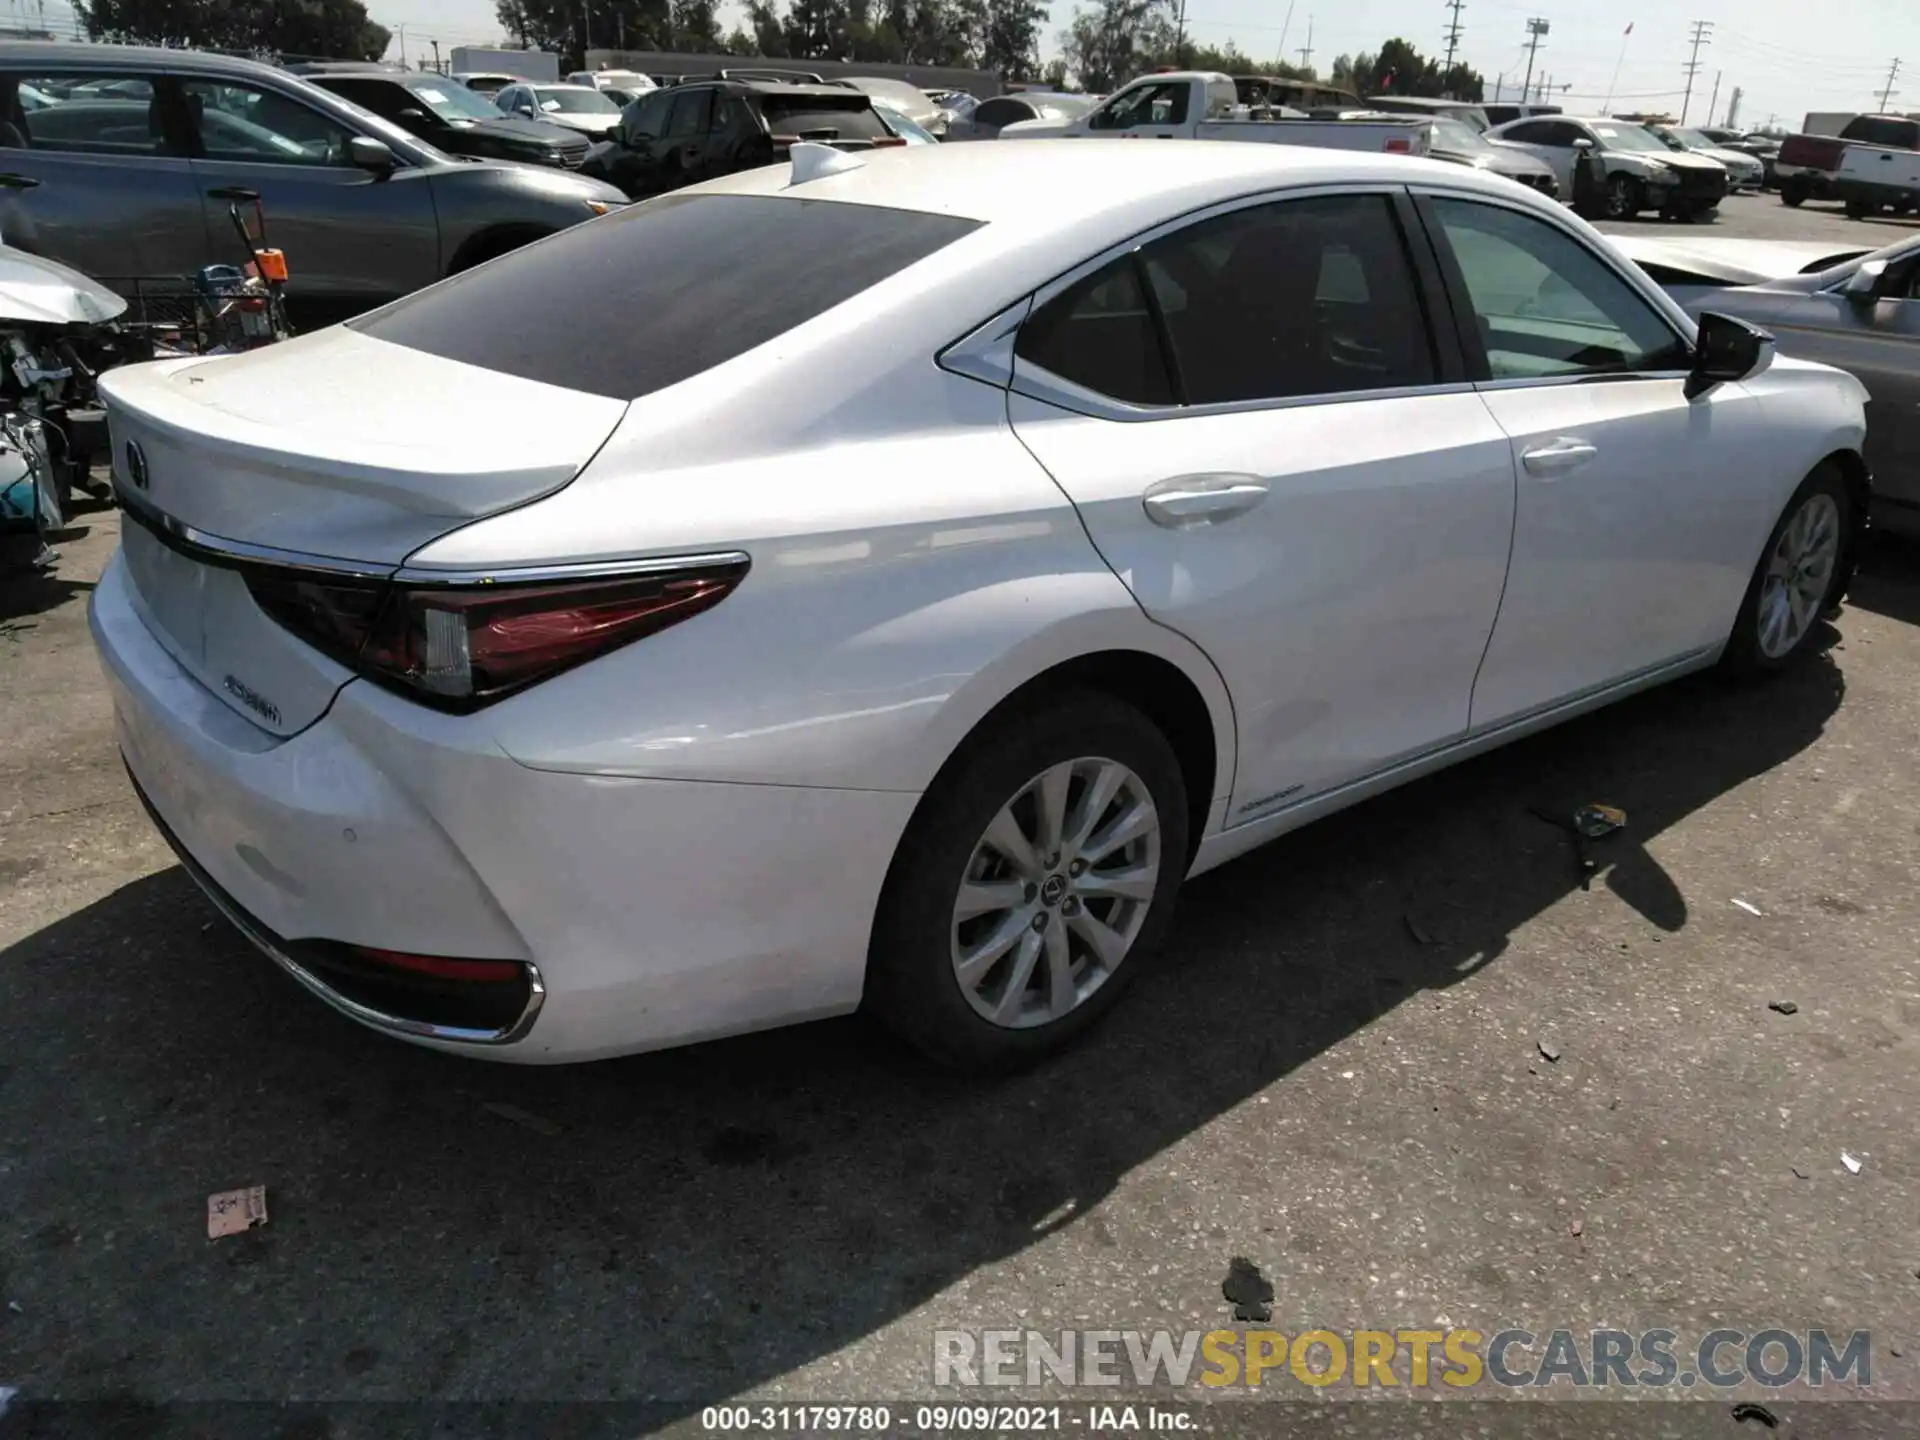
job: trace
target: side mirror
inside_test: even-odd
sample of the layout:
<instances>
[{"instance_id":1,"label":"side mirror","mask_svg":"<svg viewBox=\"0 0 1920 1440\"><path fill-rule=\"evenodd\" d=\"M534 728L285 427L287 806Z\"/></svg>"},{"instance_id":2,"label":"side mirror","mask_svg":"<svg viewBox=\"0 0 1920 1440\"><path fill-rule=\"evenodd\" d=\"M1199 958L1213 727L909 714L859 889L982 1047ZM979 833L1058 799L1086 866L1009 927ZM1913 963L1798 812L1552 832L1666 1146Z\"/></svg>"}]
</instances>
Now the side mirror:
<instances>
[{"instance_id":1,"label":"side mirror","mask_svg":"<svg viewBox=\"0 0 1920 1440\"><path fill-rule=\"evenodd\" d=\"M408 107L397 112L396 119L411 123L426 122L429 118L426 112L416 107Z\"/></svg>"},{"instance_id":2,"label":"side mirror","mask_svg":"<svg viewBox=\"0 0 1920 1440\"><path fill-rule=\"evenodd\" d=\"M369 136L354 136L349 140L348 153L351 163L360 168L385 176L398 168L399 160L392 150L384 141Z\"/></svg>"},{"instance_id":3,"label":"side mirror","mask_svg":"<svg viewBox=\"0 0 1920 1440\"><path fill-rule=\"evenodd\" d=\"M1583 155L1594 151L1596 147L1594 141L1589 138L1582 137L1573 141L1573 148Z\"/></svg>"},{"instance_id":4,"label":"side mirror","mask_svg":"<svg viewBox=\"0 0 1920 1440\"><path fill-rule=\"evenodd\" d=\"M1841 288L1841 292L1850 303L1864 307L1874 305L1879 299L1887 268L1886 261L1869 260L1860 264Z\"/></svg>"},{"instance_id":5,"label":"side mirror","mask_svg":"<svg viewBox=\"0 0 1920 1440\"><path fill-rule=\"evenodd\" d=\"M1692 401L1719 384L1743 380L1763 370L1772 360L1774 339L1770 333L1745 321L1709 311L1701 315L1692 368L1684 387L1686 398Z\"/></svg>"}]
</instances>

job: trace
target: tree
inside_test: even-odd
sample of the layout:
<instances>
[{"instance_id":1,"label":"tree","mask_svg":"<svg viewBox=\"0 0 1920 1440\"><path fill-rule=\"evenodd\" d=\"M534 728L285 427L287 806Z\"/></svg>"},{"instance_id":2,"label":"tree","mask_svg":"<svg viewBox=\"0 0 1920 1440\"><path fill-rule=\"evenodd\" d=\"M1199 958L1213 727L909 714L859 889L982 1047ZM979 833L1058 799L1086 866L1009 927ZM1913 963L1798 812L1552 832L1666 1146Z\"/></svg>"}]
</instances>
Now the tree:
<instances>
[{"instance_id":1,"label":"tree","mask_svg":"<svg viewBox=\"0 0 1920 1440\"><path fill-rule=\"evenodd\" d=\"M1034 74L1038 64L1037 47L1040 28L1049 11L1045 0L984 0L974 46L979 68L998 73L1004 79L1028 79Z\"/></svg>"},{"instance_id":2,"label":"tree","mask_svg":"<svg viewBox=\"0 0 1920 1440\"><path fill-rule=\"evenodd\" d=\"M125 43L169 44L282 55L299 55L362 60L379 59L391 39L389 30L371 21L361 0L78 0L77 14L93 39Z\"/></svg>"},{"instance_id":3,"label":"tree","mask_svg":"<svg viewBox=\"0 0 1920 1440\"><path fill-rule=\"evenodd\" d=\"M756 43L753 35L737 24L725 39L722 45L723 53L740 56L749 56L756 53Z\"/></svg>"},{"instance_id":4,"label":"tree","mask_svg":"<svg viewBox=\"0 0 1920 1440\"><path fill-rule=\"evenodd\" d=\"M1405 39L1393 38L1384 43L1379 52L1338 56L1333 65L1333 82L1364 96L1379 95L1442 97L1478 102L1484 94L1484 76L1459 62L1443 74L1437 62L1423 56Z\"/></svg>"},{"instance_id":5,"label":"tree","mask_svg":"<svg viewBox=\"0 0 1920 1440\"><path fill-rule=\"evenodd\" d=\"M1056 57L1046 63L1042 75L1042 79L1047 88L1056 91L1064 91L1068 83L1069 69L1067 60L1063 57Z\"/></svg>"},{"instance_id":6,"label":"tree","mask_svg":"<svg viewBox=\"0 0 1920 1440\"><path fill-rule=\"evenodd\" d=\"M786 31L778 11L769 0L748 0L747 15L753 34L750 53L769 58L787 58Z\"/></svg>"},{"instance_id":7,"label":"tree","mask_svg":"<svg viewBox=\"0 0 1920 1440\"><path fill-rule=\"evenodd\" d=\"M1075 9L1070 26L1060 37L1067 61L1085 89L1098 93L1112 90L1148 67L1152 56L1171 49L1172 24L1165 0L1101 0L1094 10Z\"/></svg>"},{"instance_id":8,"label":"tree","mask_svg":"<svg viewBox=\"0 0 1920 1440\"><path fill-rule=\"evenodd\" d=\"M715 0L671 0L671 22L670 49L692 53L710 53L721 50L725 44L719 25Z\"/></svg>"}]
</instances>

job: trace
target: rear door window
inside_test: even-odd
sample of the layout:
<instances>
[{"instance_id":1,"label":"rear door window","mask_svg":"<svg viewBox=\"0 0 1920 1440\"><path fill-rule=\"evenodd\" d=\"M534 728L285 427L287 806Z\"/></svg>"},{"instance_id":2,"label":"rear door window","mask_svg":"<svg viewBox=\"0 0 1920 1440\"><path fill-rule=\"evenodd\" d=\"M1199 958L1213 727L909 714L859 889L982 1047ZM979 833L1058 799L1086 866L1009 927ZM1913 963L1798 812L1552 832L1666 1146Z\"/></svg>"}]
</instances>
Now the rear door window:
<instances>
[{"instance_id":1,"label":"rear door window","mask_svg":"<svg viewBox=\"0 0 1920 1440\"><path fill-rule=\"evenodd\" d=\"M712 91L703 89L681 91L674 96L667 137L675 141L703 136L707 133Z\"/></svg>"},{"instance_id":2,"label":"rear door window","mask_svg":"<svg viewBox=\"0 0 1920 1440\"><path fill-rule=\"evenodd\" d=\"M540 383L621 399L637 398L693 377L795 328L974 231L982 221L923 212L789 197L673 194L567 230L449 283L416 293L349 324L377 339Z\"/></svg>"}]
</instances>

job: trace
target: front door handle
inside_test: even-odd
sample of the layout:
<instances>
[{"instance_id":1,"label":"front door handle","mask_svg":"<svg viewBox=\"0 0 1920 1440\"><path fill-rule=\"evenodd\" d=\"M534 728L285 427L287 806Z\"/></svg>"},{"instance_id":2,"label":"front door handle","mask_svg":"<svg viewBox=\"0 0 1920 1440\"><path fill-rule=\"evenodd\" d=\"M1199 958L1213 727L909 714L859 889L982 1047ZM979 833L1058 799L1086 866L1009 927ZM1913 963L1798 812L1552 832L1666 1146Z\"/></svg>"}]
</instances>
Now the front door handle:
<instances>
[{"instance_id":1,"label":"front door handle","mask_svg":"<svg viewBox=\"0 0 1920 1440\"><path fill-rule=\"evenodd\" d=\"M255 190L240 186L230 186L212 189L207 192L208 197L217 200L223 200L234 203L250 203L260 200L259 193Z\"/></svg>"},{"instance_id":2,"label":"front door handle","mask_svg":"<svg viewBox=\"0 0 1920 1440\"><path fill-rule=\"evenodd\" d=\"M1595 446L1577 439L1562 437L1526 451L1522 456L1522 461L1529 473L1541 476L1552 476L1566 473L1583 465L1595 458L1598 452Z\"/></svg>"},{"instance_id":3,"label":"front door handle","mask_svg":"<svg viewBox=\"0 0 1920 1440\"><path fill-rule=\"evenodd\" d=\"M0 188L24 191L39 187L42 182L35 178L14 173L0 173Z\"/></svg>"},{"instance_id":4,"label":"front door handle","mask_svg":"<svg viewBox=\"0 0 1920 1440\"><path fill-rule=\"evenodd\" d=\"M1166 529L1183 529L1222 522L1246 513L1268 496L1268 485L1256 476L1240 474L1202 474L1173 477L1150 486L1143 496L1143 505L1150 521Z\"/></svg>"}]
</instances>

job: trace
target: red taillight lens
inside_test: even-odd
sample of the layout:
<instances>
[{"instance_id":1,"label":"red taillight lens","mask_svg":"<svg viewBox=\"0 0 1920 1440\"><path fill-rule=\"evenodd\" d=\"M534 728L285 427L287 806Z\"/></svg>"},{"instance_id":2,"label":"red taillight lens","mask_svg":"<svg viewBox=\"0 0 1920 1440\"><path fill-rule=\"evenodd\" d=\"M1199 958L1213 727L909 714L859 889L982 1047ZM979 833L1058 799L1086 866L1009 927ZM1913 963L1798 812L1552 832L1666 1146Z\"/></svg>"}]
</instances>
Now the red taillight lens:
<instances>
[{"instance_id":1,"label":"red taillight lens","mask_svg":"<svg viewBox=\"0 0 1920 1440\"><path fill-rule=\"evenodd\" d=\"M475 960L408 953L363 946L346 946L350 953L380 965L437 979L473 983L511 983L525 978L525 968L516 961Z\"/></svg>"},{"instance_id":2,"label":"red taillight lens","mask_svg":"<svg viewBox=\"0 0 1920 1440\"><path fill-rule=\"evenodd\" d=\"M908 143L904 137L896 136L885 136L874 139L871 143L873 148L903 147Z\"/></svg>"},{"instance_id":3,"label":"red taillight lens","mask_svg":"<svg viewBox=\"0 0 1920 1440\"><path fill-rule=\"evenodd\" d=\"M660 572L517 584L509 576L475 584L423 585L328 581L271 570L249 572L248 585L264 611L324 652L368 678L437 708L460 712L478 708L640 638L657 633L718 604L745 576L749 563L742 557L677 566Z\"/></svg>"}]
</instances>

